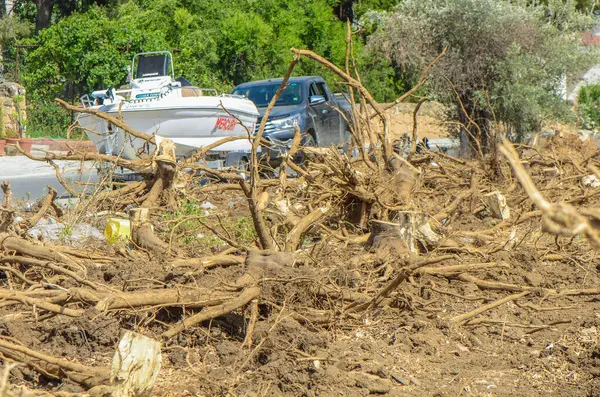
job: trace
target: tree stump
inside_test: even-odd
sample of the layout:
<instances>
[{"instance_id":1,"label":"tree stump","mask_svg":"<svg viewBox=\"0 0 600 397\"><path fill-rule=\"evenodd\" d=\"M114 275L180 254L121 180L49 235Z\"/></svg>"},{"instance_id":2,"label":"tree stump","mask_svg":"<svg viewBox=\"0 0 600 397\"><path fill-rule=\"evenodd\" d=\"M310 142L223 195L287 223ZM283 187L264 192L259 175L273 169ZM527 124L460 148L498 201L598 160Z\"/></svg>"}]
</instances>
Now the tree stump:
<instances>
[{"instance_id":1,"label":"tree stump","mask_svg":"<svg viewBox=\"0 0 600 397\"><path fill-rule=\"evenodd\" d=\"M271 250L260 251L258 250L249 250L245 259L246 269L245 273L236 280L235 285L244 287L256 285L260 279L266 276L271 276L275 277L282 268L287 267L292 267L296 261L296 260L292 252L279 252Z\"/></svg>"},{"instance_id":2,"label":"tree stump","mask_svg":"<svg viewBox=\"0 0 600 397\"><path fill-rule=\"evenodd\" d=\"M10 185L8 181L4 181L0 186L3 192L3 198L2 207L8 210L12 209L12 194Z\"/></svg>"},{"instance_id":3,"label":"tree stump","mask_svg":"<svg viewBox=\"0 0 600 397\"><path fill-rule=\"evenodd\" d=\"M5 209L4 208L0 208L0 232L3 233L8 231L11 225L13 225L15 217L14 215L14 211Z\"/></svg>"},{"instance_id":4,"label":"tree stump","mask_svg":"<svg viewBox=\"0 0 600 397\"><path fill-rule=\"evenodd\" d=\"M161 199L165 201L170 202L174 200L172 188L176 179L179 184L182 178L176 178L177 170L175 152L175 145L170 139L161 139L157 141L157 148L153 158L154 180L153 184L147 197L140 207L147 208L157 207Z\"/></svg>"},{"instance_id":5,"label":"tree stump","mask_svg":"<svg viewBox=\"0 0 600 397\"><path fill-rule=\"evenodd\" d=\"M142 247L154 251L164 253L169 250L169 245L160 239L155 235L154 230L149 218L149 208L132 208L129 212L131 227L131 233L133 242Z\"/></svg>"},{"instance_id":6,"label":"tree stump","mask_svg":"<svg viewBox=\"0 0 600 397\"><path fill-rule=\"evenodd\" d=\"M409 201L412 192L417 184L419 175L419 171L409 163L397 156L390 161L391 177L389 186L395 193L405 201Z\"/></svg>"},{"instance_id":7,"label":"tree stump","mask_svg":"<svg viewBox=\"0 0 600 397\"><path fill-rule=\"evenodd\" d=\"M416 253L427 248L435 247L440 244L441 237L433 231L430 225L428 216L422 213L416 212L398 212L397 222L388 222L375 220L371 221L371 234L367 243L374 250L387 246L397 249L404 248Z\"/></svg>"}]
</instances>

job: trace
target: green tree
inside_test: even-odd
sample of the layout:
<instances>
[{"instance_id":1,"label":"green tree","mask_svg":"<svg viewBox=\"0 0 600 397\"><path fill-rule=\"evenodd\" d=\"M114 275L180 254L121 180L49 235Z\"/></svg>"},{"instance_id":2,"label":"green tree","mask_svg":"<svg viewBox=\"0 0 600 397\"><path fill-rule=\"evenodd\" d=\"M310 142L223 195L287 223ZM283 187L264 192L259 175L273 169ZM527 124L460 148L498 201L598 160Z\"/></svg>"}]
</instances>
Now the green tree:
<instances>
[{"instance_id":1,"label":"green tree","mask_svg":"<svg viewBox=\"0 0 600 397\"><path fill-rule=\"evenodd\" d=\"M301 0L292 2L284 0L265 0L261 1L243 0L236 2L221 0L206 2L167 0L147 0L136 3L129 2L120 7L117 20L134 20L144 29L156 29L163 32L171 47L180 50L174 54L176 66L180 74L199 85L212 85L224 89L248 80L278 76L284 73L292 57L289 48L294 47L310 48L337 62L343 62L344 56L345 25L333 14L331 6L326 0ZM298 67L297 73L324 72L310 63L304 63Z\"/></svg>"},{"instance_id":2,"label":"green tree","mask_svg":"<svg viewBox=\"0 0 600 397\"><path fill-rule=\"evenodd\" d=\"M36 43L40 46L29 53L27 59L27 67L23 76L23 82L33 89L32 93L50 99L61 94L66 90L69 98L73 99L77 96L95 89L117 86L124 83L126 78L126 67L130 64L133 53L167 47L161 31L143 31L135 23L114 23L101 8L94 8L86 13L73 15L41 32L37 38L32 39L32 43Z\"/></svg>"},{"instance_id":3,"label":"green tree","mask_svg":"<svg viewBox=\"0 0 600 397\"><path fill-rule=\"evenodd\" d=\"M345 53L346 25L334 14L335 0L242 0L234 2L227 0L199 1L189 0L133 0L120 3L116 0L106 0L107 7L88 6L99 1L86 0L85 4L69 8L66 1L53 0L55 5L52 20L58 20L27 43L41 45L28 53L22 79L29 93L29 100L35 103L32 108L30 130L55 123L62 125L66 122L59 112L52 109L54 97L59 96L72 101L88 91L124 84L125 70L133 53L144 50L172 50L176 73L199 86L216 88L221 91L229 91L233 86L246 81L283 76L292 58L290 47L309 48L338 64L344 64ZM397 93L396 71L380 57L363 52L364 36L355 35L356 59L364 81L372 89L377 99L392 100ZM337 82L334 75L314 62L303 62L296 67L295 74L302 75L318 74L324 76L334 88ZM25 20L36 13L26 7L29 3L22 3L21 14ZM45 115L54 115L51 122L44 122Z\"/></svg>"},{"instance_id":4,"label":"green tree","mask_svg":"<svg viewBox=\"0 0 600 397\"><path fill-rule=\"evenodd\" d=\"M60 125L54 128L60 131L68 120L58 110L52 110L54 97L60 96L72 100L95 89L106 88L123 84L126 79L126 67L130 64L133 53L167 47L161 31L143 31L134 23L115 23L103 9L96 7L83 14L75 14L44 30L36 37L29 40L29 43L40 45L28 53L26 67L22 75L22 80L28 91L30 106L30 130L45 129L49 126L41 112L57 115L52 120Z\"/></svg>"},{"instance_id":5,"label":"green tree","mask_svg":"<svg viewBox=\"0 0 600 397\"><path fill-rule=\"evenodd\" d=\"M4 77L4 73L6 73L8 69L4 58L4 51L8 49L13 49L12 46L17 39L27 37L31 31L31 27L29 23L20 20L20 19L9 16L5 16L0 19L0 76Z\"/></svg>"},{"instance_id":6,"label":"green tree","mask_svg":"<svg viewBox=\"0 0 600 397\"><path fill-rule=\"evenodd\" d=\"M79 0L75 1L71 0L34 0L30 1L14 1L14 10L18 17L28 21L34 24L36 33L44 29L66 17L70 16L71 14L85 12L89 9L95 6L107 6L116 4L119 0ZM7 11L4 6L3 12Z\"/></svg>"},{"instance_id":7,"label":"green tree","mask_svg":"<svg viewBox=\"0 0 600 397\"><path fill-rule=\"evenodd\" d=\"M600 85L590 85L581 88L578 95L577 102L578 111L581 123L586 128L597 130L598 126L600 126Z\"/></svg>"},{"instance_id":8,"label":"green tree","mask_svg":"<svg viewBox=\"0 0 600 397\"><path fill-rule=\"evenodd\" d=\"M490 144L488 140L495 120L504 122L521 134L534 128L551 109L561 108L559 93L565 75L577 73L590 63L595 55L580 48L580 31L590 28L591 20L576 10L574 2L550 0L548 5L525 5L499 0L406 0L397 6L394 13L384 17L382 24L370 41L370 50L385 57L405 70L409 81L416 78L423 68L447 47L447 52L430 73L429 88L434 97L455 107L455 120L467 128L460 129L464 136L476 137L485 149Z\"/></svg>"}]
</instances>

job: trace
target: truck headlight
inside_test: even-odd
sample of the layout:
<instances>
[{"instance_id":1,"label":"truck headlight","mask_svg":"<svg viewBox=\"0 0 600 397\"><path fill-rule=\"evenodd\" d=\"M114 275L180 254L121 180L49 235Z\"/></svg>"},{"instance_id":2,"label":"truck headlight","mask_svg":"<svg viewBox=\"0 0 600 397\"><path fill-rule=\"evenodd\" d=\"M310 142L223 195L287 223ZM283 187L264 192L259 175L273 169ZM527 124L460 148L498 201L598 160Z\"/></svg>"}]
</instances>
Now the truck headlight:
<instances>
[{"instance_id":1,"label":"truck headlight","mask_svg":"<svg viewBox=\"0 0 600 397\"><path fill-rule=\"evenodd\" d=\"M279 119L271 120L271 122L274 128L279 130L286 129L290 129L294 128L299 125L301 116L299 115L301 114L296 114L289 117Z\"/></svg>"}]
</instances>

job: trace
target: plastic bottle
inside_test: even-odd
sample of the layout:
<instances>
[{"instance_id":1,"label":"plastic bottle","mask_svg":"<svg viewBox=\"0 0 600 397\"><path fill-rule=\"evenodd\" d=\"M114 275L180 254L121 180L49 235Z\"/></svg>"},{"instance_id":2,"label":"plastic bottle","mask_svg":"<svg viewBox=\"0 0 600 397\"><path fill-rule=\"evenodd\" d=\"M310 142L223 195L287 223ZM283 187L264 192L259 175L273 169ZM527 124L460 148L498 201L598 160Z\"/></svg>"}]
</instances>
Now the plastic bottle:
<instances>
[{"instance_id":1,"label":"plastic bottle","mask_svg":"<svg viewBox=\"0 0 600 397\"><path fill-rule=\"evenodd\" d=\"M114 244L120 240L127 240L131 239L131 227L129 219L110 218L104 231L104 234L107 240L110 244Z\"/></svg>"}]
</instances>

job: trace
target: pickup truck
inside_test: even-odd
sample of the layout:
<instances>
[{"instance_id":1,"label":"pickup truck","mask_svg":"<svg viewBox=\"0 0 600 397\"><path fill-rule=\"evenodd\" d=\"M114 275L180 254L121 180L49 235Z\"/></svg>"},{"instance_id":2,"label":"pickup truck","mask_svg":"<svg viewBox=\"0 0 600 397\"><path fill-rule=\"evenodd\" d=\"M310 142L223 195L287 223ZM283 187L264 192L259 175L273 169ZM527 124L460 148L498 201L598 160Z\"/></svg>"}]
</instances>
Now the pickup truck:
<instances>
[{"instance_id":1,"label":"pickup truck","mask_svg":"<svg viewBox=\"0 0 600 397\"><path fill-rule=\"evenodd\" d=\"M302 133L302 145L325 147L345 145L350 139L349 129L345 120L341 113L349 120L351 119L351 104L341 95L332 93L323 78L316 76L290 77L286 88L275 104L270 114L263 133L263 137L271 142L271 148L267 150L270 163L276 163L281 153L288 149L291 144L297 125ZM282 78L266 80L243 83L233 89L232 94L244 96L254 102L260 114L256 127L256 133L269 103L280 86Z\"/></svg>"}]
</instances>

